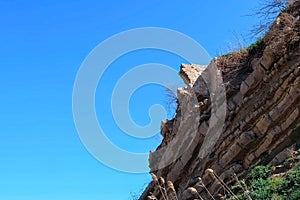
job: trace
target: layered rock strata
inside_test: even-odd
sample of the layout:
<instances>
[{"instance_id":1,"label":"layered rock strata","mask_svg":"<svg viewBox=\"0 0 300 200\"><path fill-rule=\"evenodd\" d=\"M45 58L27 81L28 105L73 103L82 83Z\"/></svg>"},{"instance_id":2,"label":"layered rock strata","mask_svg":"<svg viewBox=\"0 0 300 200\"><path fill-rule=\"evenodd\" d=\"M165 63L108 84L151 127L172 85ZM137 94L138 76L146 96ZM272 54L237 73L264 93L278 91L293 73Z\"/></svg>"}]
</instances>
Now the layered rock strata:
<instances>
[{"instance_id":1,"label":"layered rock strata","mask_svg":"<svg viewBox=\"0 0 300 200\"><path fill-rule=\"evenodd\" d=\"M239 177L245 176L249 170L258 165L277 165L283 162L289 154L290 149L299 148L300 144L300 31L300 1L296 1L281 14L263 39L254 47L214 59L208 67L191 64L186 64L181 66L180 74L188 87L178 89L178 106L175 118L171 120L165 120L162 124L162 134L164 138L161 145L149 157L151 171L159 177L172 181L176 190L179 199L194 199L193 195L187 195L187 189L192 186L196 188L203 198L209 199L207 192L196 184L199 176L208 189L216 198L222 187L218 181L204 171L210 167L226 183L230 184L234 172ZM215 66L219 70L224 88L226 98L222 100L218 96L221 90L211 91L213 87L210 70ZM151 182L140 198L144 200L154 196L158 199L163 199L160 191L156 184ZM218 105L225 105L225 111L220 114L214 107L214 102L218 110ZM216 125L221 126L220 135L214 132ZM156 154L162 148L167 149ZM216 73L214 78L219 79ZM222 113L225 121L222 120Z\"/></svg>"}]
</instances>

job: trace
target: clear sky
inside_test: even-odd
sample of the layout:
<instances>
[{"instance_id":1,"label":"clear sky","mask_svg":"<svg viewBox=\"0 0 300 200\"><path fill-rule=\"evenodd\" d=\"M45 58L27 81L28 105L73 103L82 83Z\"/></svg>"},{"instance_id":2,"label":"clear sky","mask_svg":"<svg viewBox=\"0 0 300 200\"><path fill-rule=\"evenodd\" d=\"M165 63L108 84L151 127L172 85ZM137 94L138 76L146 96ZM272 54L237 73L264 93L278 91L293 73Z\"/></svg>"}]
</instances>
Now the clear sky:
<instances>
[{"instance_id":1,"label":"clear sky","mask_svg":"<svg viewBox=\"0 0 300 200\"><path fill-rule=\"evenodd\" d=\"M72 99L73 85L78 71L84 59L98 44L114 34L134 28L147 27L162 27L179 31L194 39L203 46L212 57L216 56L221 49L223 53L230 44L237 44L236 37L243 37L249 42L247 34L258 19L245 15L252 14L259 5L258 0L248 1L233 0L221 1L201 1L197 0L185 1L176 0L128 1L115 0L105 1L80 0L76 1L40 1L0 0L0 157L0 199L11 200L71 200L132 199L133 194L139 194L150 180L149 174L133 174L121 172L111 169L98 161L85 149L80 140L74 124L72 110ZM111 92L116 82L122 75L135 66L152 62L165 64L177 70L184 59L163 52L147 50L126 55L117 60L108 70L99 83L96 95L96 108L98 120L104 122L103 128L113 143L129 151L146 152L154 148L160 143L161 137L157 135L148 140L140 140L124 137L122 132L116 125L111 116L110 103ZM148 108L155 102L166 106L166 99L163 88L156 86L145 86L134 93L130 102L130 109L133 119L139 124L144 125L148 123ZM173 116L170 111L168 117Z\"/></svg>"}]
</instances>

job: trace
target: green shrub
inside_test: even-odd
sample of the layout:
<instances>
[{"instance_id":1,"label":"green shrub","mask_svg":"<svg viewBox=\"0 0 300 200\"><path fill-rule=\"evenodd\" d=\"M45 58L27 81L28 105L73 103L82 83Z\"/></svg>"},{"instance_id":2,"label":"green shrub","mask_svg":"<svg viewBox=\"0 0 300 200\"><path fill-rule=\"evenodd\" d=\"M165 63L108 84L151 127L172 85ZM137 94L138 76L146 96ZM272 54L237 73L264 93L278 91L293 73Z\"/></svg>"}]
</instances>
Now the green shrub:
<instances>
[{"instance_id":1,"label":"green shrub","mask_svg":"<svg viewBox=\"0 0 300 200\"><path fill-rule=\"evenodd\" d=\"M262 167L264 166L257 167L252 170L250 174L250 178L252 178L250 185L251 191L252 191L251 196L254 199L262 200L266 199L287 200L296 200L300 199L300 164L297 164L293 169L288 172L286 176L280 177L266 177L270 174L269 167ZM256 176L257 180L254 179Z\"/></svg>"},{"instance_id":2,"label":"green shrub","mask_svg":"<svg viewBox=\"0 0 300 200\"><path fill-rule=\"evenodd\" d=\"M271 171L272 171L270 166L258 166L251 170L251 171L248 175L245 180L240 181L240 183L233 186L234 191L238 194L237 196L239 200L247 200L249 199L240 188L238 185L242 183L247 184L246 186L250 193L250 197L254 200L300 200L300 163L297 163L294 168L281 177L277 177L271 176Z\"/></svg>"},{"instance_id":3,"label":"green shrub","mask_svg":"<svg viewBox=\"0 0 300 200\"><path fill-rule=\"evenodd\" d=\"M258 166L254 168L253 168L249 174L248 173L247 180L250 181L261 179L265 179L270 176L271 172L271 167L269 166Z\"/></svg>"}]
</instances>

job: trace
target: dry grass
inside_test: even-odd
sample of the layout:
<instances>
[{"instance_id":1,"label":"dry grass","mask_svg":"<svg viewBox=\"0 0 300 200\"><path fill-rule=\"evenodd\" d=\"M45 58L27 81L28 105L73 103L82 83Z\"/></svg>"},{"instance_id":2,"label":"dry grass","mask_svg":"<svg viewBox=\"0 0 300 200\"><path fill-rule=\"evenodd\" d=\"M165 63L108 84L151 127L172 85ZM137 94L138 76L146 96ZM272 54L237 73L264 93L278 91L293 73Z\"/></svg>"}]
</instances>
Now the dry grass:
<instances>
[{"instance_id":1,"label":"dry grass","mask_svg":"<svg viewBox=\"0 0 300 200\"><path fill-rule=\"evenodd\" d=\"M256 38L260 37L266 33L270 28L273 23L277 17L283 10L287 8L290 3L292 3L292 1L288 0L261 0L261 4L259 9L252 15L260 18L260 22L256 25L255 25L251 31L251 36Z\"/></svg>"}]
</instances>

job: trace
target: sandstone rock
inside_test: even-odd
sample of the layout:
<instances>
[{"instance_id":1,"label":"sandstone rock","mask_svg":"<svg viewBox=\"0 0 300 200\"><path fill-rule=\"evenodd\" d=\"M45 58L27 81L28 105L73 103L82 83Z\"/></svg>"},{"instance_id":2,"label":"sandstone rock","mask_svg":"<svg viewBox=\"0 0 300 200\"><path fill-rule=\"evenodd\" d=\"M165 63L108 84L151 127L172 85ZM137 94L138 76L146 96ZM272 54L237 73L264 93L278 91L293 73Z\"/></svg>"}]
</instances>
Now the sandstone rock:
<instances>
[{"instance_id":1,"label":"sandstone rock","mask_svg":"<svg viewBox=\"0 0 300 200\"><path fill-rule=\"evenodd\" d=\"M219 183L204 171L208 168L212 168L216 174L220 176L223 181L228 183L232 180L231 176L233 173L246 175L250 169L260 164L281 164L288 154L288 148L295 146L300 144L299 134L300 120L300 59L299 55L300 47L295 42L299 37L300 24L299 19L292 29L288 28L278 29L275 24L263 40L265 45L257 54L244 57L238 53L215 59L211 63L208 67L196 65L182 65L180 74L188 87L178 89L178 100L179 104L175 118L171 120L162 122L162 133L164 140L157 150L150 153L149 159L151 171L155 171L156 174L174 182L179 199L191 199L196 198L188 191L186 187L195 187L202 196L207 195L204 189L192 183L193 177L200 177L209 190L216 195L221 187ZM221 91L218 85L222 80L221 74L220 70L228 83L232 84L225 100L219 97ZM145 200L149 196L153 195L158 197L159 191L155 184L150 184L140 199ZM213 110L212 101L220 105L225 102L226 108L224 112L226 116L226 121L220 125L220 120L223 112ZM234 70L248 72L243 74L230 73ZM300 9L291 9L296 15L300 15ZM216 129L219 125L223 128L219 134ZM213 71L212 65L217 65L219 70ZM215 82L205 80L212 80L214 77ZM164 147L165 151L159 152Z\"/></svg>"},{"instance_id":2,"label":"sandstone rock","mask_svg":"<svg viewBox=\"0 0 300 200\"><path fill-rule=\"evenodd\" d=\"M249 75L245 81L246 83L249 87L249 88L253 89L258 83L255 78L255 77L254 73L253 73Z\"/></svg>"},{"instance_id":3,"label":"sandstone rock","mask_svg":"<svg viewBox=\"0 0 300 200\"><path fill-rule=\"evenodd\" d=\"M241 85L240 92L241 90L241 93L243 96L248 92L249 88L248 84L244 81L243 81Z\"/></svg>"},{"instance_id":4,"label":"sandstone rock","mask_svg":"<svg viewBox=\"0 0 300 200\"><path fill-rule=\"evenodd\" d=\"M275 60L275 56L272 50L270 50L272 49L267 47L264 51L263 53L263 57L261 58L260 62L264 68L268 70L271 66Z\"/></svg>"},{"instance_id":5,"label":"sandstone rock","mask_svg":"<svg viewBox=\"0 0 300 200\"><path fill-rule=\"evenodd\" d=\"M272 122L268 116L264 115L259 121L256 125L256 126L258 129L260 133L265 134L267 131Z\"/></svg>"},{"instance_id":6,"label":"sandstone rock","mask_svg":"<svg viewBox=\"0 0 300 200\"><path fill-rule=\"evenodd\" d=\"M183 64L182 63L181 68L179 73L182 78L187 85L191 87L193 87L196 81L202 73L206 68L208 66L204 66L193 64Z\"/></svg>"},{"instance_id":7,"label":"sandstone rock","mask_svg":"<svg viewBox=\"0 0 300 200\"><path fill-rule=\"evenodd\" d=\"M240 92L239 92L233 97L233 101L234 101L236 105L240 106L242 104L243 98L243 94Z\"/></svg>"}]
</instances>

